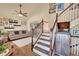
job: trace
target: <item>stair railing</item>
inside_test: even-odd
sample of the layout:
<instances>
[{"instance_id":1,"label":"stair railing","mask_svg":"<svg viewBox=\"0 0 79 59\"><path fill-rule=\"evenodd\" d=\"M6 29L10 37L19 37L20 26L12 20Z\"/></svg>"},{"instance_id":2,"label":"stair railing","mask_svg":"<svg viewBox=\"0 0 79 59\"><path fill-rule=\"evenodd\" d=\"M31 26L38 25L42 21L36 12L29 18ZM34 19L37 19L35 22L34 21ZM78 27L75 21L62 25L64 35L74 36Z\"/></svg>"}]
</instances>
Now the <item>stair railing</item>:
<instances>
[{"instance_id":1,"label":"stair railing","mask_svg":"<svg viewBox=\"0 0 79 59\"><path fill-rule=\"evenodd\" d=\"M61 19L59 20L57 21L59 22L65 22L72 21L78 18L79 18L79 4L77 3L72 3L58 15L58 19Z\"/></svg>"},{"instance_id":2,"label":"stair railing","mask_svg":"<svg viewBox=\"0 0 79 59\"><path fill-rule=\"evenodd\" d=\"M32 29L32 36L31 45L31 49L33 52L33 48L34 46L37 42L39 38L42 34L44 29L43 26L44 26L44 22L42 18L42 21L39 23L33 28Z\"/></svg>"},{"instance_id":3,"label":"stair railing","mask_svg":"<svg viewBox=\"0 0 79 59\"><path fill-rule=\"evenodd\" d=\"M79 4L77 3L71 3L67 8L58 15L58 22L69 22L67 21L71 22L79 18ZM71 35L71 29L72 29L74 28L70 28L70 55L75 55L73 56L77 55L75 56L79 55L79 39L78 41L79 37L77 36ZM71 25L70 24L70 26L71 26Z\"/></svg>"},{"instance_id":4,"label":"stair railing","mask_svg":"<svg viewBox=\"0 0 79 59\"><path fill-rule=\"evenodd\" d=\"M73 56L79 56L79 36L75 36L71 35L71 39L70 46L70 55Z\"/></svg>"},{"instance_id":5,"label":"stair railing","mask_svg":"<svg viewBox=\"0 0 79 59\"><path fill-rule=\"evenodd\" d=\"M51 35L52 33L50 40L50 48L49 53L50 57L53 53L51 53L55 50L53 49L54 47L55 41L54 43L55 39L54 41L55 35L55 31L53 30L57 30L55 28L57 25L58 18L58 14L56 12L56 19L52 28L51 29Z\"/></svg>"},{"instance_id":6,"label":"stair railing","mask_svg":"<svg viewBox=\"0 0 79 59\"><path fill-rule=\"evenodd\" d=\"M33 48L34 46L37 42L39 38L43 32L43 18L42 21L39 23L33 28L32 29L32 40L31 45L31 49L33 52Z\"/></svg>"},{"instance_id":7,"label":"stair railing","mask_svg":"<svg viewBox=\"0 0 79 59\"><path fill-rule=\"evenodd\" d=\"M57 26L57 22L66 22L69 21L69 22L75 19L78 18L79 15L79 13L78 13L78 9L76 9L75 10L71 8L74 8L74 6L75 4L72 3L60 13L58 14L58 13L56 14L56 19L53 26L52 29L51 28L52 36L51 36L51 41L50 41L50 52L49 52L49 55L52 55L52 51L54 52L54 49L51 48L54 48L54 44L55 44L55 38L52 38L55 37L55 33L53 33L54 32L55 26ZM75 17L72 16L75 15ZM77 15L75 15L77 13ZM73 15L72 15L73 12ZM73 7L72 6L73 6Z\"/></svg>"}]
</instances>

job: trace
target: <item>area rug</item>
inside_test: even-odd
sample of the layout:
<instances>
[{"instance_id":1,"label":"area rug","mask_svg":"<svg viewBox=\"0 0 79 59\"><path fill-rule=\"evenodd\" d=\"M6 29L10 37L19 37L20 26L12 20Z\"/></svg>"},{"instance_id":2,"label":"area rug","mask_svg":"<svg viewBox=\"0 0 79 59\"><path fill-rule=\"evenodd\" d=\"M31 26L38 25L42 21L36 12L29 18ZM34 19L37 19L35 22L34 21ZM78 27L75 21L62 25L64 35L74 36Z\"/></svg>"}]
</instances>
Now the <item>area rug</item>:
<instances>
[{"instance_id":1,"label":"area rug","mask_svg":"<svg viewBox=\"0 0 79 59\"><path fill-rule=\"evenodd\" d=\"M12 42L17 46L20 47L22 47L31 43L31 39L33 38L29 37L27 38L23 38Z\"/></svg>"}]
</instances>

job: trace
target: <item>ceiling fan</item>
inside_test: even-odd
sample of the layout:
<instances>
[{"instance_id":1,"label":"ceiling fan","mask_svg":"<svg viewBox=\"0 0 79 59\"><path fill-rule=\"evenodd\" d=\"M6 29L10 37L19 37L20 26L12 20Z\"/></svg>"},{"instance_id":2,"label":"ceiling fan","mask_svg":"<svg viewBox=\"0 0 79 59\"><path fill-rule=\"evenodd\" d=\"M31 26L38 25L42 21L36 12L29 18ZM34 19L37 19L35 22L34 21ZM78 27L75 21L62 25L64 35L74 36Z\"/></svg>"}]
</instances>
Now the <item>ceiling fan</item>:
<instances>
[{"instance_id":1,"label":"ceiling fan","mask_svg":"<svg viewBox=\"0 0 79 59\"><path fill-rule=\"evenodd\" d=\"M21 9L22 5L20 3L19 8L20 6L19 10L20 8L19 12L15 10L15 12L19 15L17 16L22 16L27 17L27 14L29 13L23 13Z\"/></svg>"}]
</instances>

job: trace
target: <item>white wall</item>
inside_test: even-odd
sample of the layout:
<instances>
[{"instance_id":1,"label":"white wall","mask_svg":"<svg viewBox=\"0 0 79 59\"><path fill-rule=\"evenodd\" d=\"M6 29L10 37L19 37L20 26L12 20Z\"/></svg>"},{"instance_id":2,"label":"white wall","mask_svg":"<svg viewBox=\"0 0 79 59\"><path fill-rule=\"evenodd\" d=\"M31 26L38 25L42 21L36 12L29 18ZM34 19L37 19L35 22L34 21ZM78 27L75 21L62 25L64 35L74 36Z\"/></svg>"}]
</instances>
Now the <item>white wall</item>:
<instances>
[{"instance_id":1,"label":"white wall","mask_svg":"<svg viewBox=\"0 0 79 59\"><path fill-rule=\"evenodd\" d=\"M10 25L9 24L9 20L5 19L2 19L4 24L3 26L0 26L0 30L4 32L17 30L27 30L27 25L25 24L26 25L20 23L22 22L26 22L26 20L18 20L18 24L22 26L15 26L12 24L11 26L15 28L13 29L5 29L5 27L9 27ZM6 26L5 21L8 21L8 24ZM1 18L0 17L0 19L1 19Z\"/></svg>"}]
</instances>

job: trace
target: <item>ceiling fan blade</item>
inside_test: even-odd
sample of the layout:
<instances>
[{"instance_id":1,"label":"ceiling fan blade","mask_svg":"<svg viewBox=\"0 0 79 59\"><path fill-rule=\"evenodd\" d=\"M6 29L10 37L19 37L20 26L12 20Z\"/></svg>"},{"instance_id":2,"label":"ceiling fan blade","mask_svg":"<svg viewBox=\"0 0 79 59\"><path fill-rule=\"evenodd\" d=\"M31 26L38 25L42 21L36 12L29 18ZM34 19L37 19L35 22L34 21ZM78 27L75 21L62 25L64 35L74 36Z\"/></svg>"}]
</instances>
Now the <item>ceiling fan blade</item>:
<instances>
[{"instance_id":1,"label":"ceiling fan blade","mask_svg":"<svg viewBox=\"0 0 79 59\"><path fill-rule=\"evenodd\" d=\"M29 14L27 13L22 13L25 14Z\"/></svg>"},{"instance_id":2,"label":"ceiling fan blade","mask_svg":"<svg viewBox=\"0 0 79 59\"><path fill-rule=\"evenodd\" d=\"M17 11L15 10L16 13L20 15L18 16L23 16L27 17L28 13L23 13L21 9L22 5L20 3L19 8L20 6L19 11Z\"/></svg>"},{"instance_id":3,"label":"ceiling fan blade","mask_svg":"<svg viewBox=\"0 0 79 59\"><path fill-rule=\"evenodd\" d=\"M26 17L27 17L27 14L21 14Z\"/></svg>"}]
</instances>

